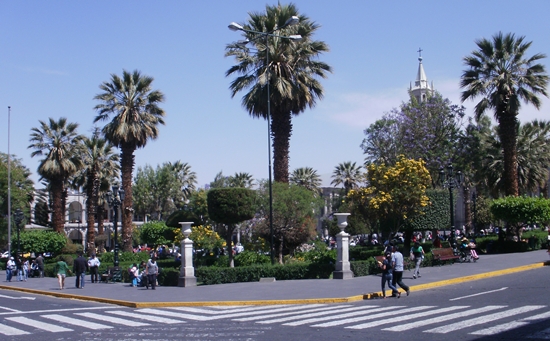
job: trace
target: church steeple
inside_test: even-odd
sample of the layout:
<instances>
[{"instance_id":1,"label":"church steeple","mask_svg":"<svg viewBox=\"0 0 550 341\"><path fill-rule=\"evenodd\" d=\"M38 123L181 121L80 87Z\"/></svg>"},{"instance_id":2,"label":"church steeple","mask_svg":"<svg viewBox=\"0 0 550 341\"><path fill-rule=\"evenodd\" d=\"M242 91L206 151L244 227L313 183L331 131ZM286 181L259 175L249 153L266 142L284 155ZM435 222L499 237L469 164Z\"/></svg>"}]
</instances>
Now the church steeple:
<instances>
[{"instance_id":1,"label":"church steeple","mask_svg":"<svg viewBox=\"0 0 550 341\"><path fill-rule=\"evenodd\" d=\"M434 88L433 87L433 81L430 87L424 69L422 62L423 59L421 55L422 50L420 47L418 51L419 55L418 59L419 61L419 65L416 79L414 87L410 84L410 91L416 98L419 103L425 101L429 95L433 92Z\"/></svg>"}]
</instances>

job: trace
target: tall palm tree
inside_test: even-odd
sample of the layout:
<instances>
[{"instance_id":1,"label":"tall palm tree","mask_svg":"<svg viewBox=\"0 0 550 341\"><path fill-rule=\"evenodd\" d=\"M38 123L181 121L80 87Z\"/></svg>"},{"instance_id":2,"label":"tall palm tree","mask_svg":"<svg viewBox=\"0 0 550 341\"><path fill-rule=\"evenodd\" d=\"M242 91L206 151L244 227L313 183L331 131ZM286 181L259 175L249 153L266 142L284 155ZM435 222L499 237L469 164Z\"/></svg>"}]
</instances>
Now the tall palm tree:
<instances>
[{"instance_id":1,"label":"tall palm tree","mask_svg":"<svg viewBox=\"0 0 550 341\"><path fill-rule=\"evenodd\" d=\"M462 60L467 67L461 77L461 88L465 89L461 96L462 102L481 96L481 101L476 104L475 113L478 118L488 109L492 109L499 126L499 133L504 156L504 167L503 178L506 195L518 196L517 163L517 117L521 105L520 100L527 104L532 104L539 110L541 103L538 95L548 96L546 90L549 78L546 73L545 66L537 62L547 56L543 54L536 54L531 57L526 57L525 55L532 42L524 42L524 36L516 38L514 34L509 33L504 36L501 31L492 37L492 41L484 38L476 41L478 49Z\"/></svg>"},{"instance_id":2,"label":"tall palm tree","mask_svg":"<svg viewBox=\"0 0 550 341\"><path fill-rule=\"evenodd\" d=\"M155 139L158 135L158 126L165 123L163 119L165 111L159 107L159 103L164 102L164 96L162 92L152 89L153 78L142 74L137 70L130 72L123 70L122 78L112 73L110 82L104 82L99 86L103 92L93 98L102 102L94 108L99 112L93 122L112 120L101 129L105 137L111 144L121 149L121 161L122 187L125 192L125 198L121 208L122 214L122 250L127 251L132 251L132 217L133 213L132 182L132 176L134 165L134 153L136 149L144 147L149 139Z\"/></svg>"},{"instance_id":3,"label":"tall palm tree","mask_svg":"<svg viewBox=\"0 0 550 341\"><path fill-rule=\"evenodd\" d=\"M346 194L352 189L357 188L361 180L362 175L361 170L362 166L357 166L356 162L344 162L336 166L332 176L332 180L331 184L335 186L343 185Z\"/></svg>"},{"instance_id":4,"label":"tall palm tree","mask_svg":"<svg viewBox=\"0 0 550 341\"><path fill-rule=\"evenodd\" d=\"M119 158L118 154L114 154L113 146L103 138L99 137L99 131L95 130L91 138L86 138L84 142L85 147L83 151L82 157L85 167L76 179L77 185L82 186L86 194L87 238L87 250L89 255L96 253L95 246L95 217L99 201L99 194L101 177L114 178L118 178L119 166ZM98 221L102 219L98 216Z\"/></svg>"},{"instance_id":5,"label":"tall palm tree","mask_svg":"<svg viewBox=\"0 0 550 341\"><path fill-rule=\"evenodd\" d=\"M322 181L316 170L310 167L301 167L303 168L298 168L293 171L290 177L290 183L303 187L313 192L317 197L321 192L320 186L321 188Z\"/></svg>"},{"instance_id":6,"label":"tall palm tree","mask_svg":"<svg viewBox=\"0 0 550 341\"><path fill-rule=\"evenodd\" d=\"M191 166L187 163L182 163L181 161L177 161L174 163L168 162L169 167L171 167L176 181L175 187L172 189L176 191L172 197L177 209L182 209L184 202L190 198L192 192L196 191L197 182L197 178L195 172L191 170Z\"/></svg>"},{"instance_id":7,"label":"tall palm tree","mask_svg":"<svg viewBox=\"0 0 550 341\"><path fill-rule=\"evenodd\" d=\"M518 185L518 192L522 195L529 195L538 194L545 185L548 178L550 165L550 122L535 120L519 126L518 131L517 149L518 151L517 163ZM493 189L493 195L496 196L505 190L502 176L504 167L504 159L501 150L501 143L497 126L492 132L485 137L486 164L482 172L486 179L486 181Z\"/></svg>"},{"instance_id":8,"label":"tall palm tree","mask_svg":"<svg viewBox=\"0 0 550 341\"><path fill-rule=\"evenodd\" d=\"M273 140L274 180L280 182L289 183L289 172L288 167L290 139L292 132L292 116L297 115L315 106L317 99L322 99L324 92L318 78L326 78L327 72L331 72L331 66L317 59L321 54L329 50L328 45L321 41L312 40L313 35L320 26L304 15L299 15L298 10L294 4L266 6L266 13L251 12L247 23L243 25L243 29L265 33L243 32L244 38L254 45L253 50L240 43L233 43L226 46L226 56L234 56L237 63L226 72L226 76L238 75L230 84L232 98L239 92L246 91L242 99L242 104L253 118L271 119L271 136ZM267 32L282 36L301 35L303 39L299 42L274 36L267 36ZM292 16L299 16L299 24L292 26L284 26ZM268 102L271 106L271 117L268 117ZM270 99L268 99L268 88L265 84L269 84ZM269 66L267 63L269 54Z\"/></svg>"},{"instance_id":9,"label":"tall palm tree","mask_svg":"<svg viewBox=\"0 0 550 341\"><path fill-rule=\"evenodd\" d=\"M248 173L240 172L242 173L235 173L235 175L229 177L228 181L229 183L229 187L236 187L247 188L251 189L254 185L254 179L252 175Z\"/></svg>"},{"instance_id":10,"label":"tall palm tree","mask_svg":"<svg viewBox=\"0 0 550 341\"><path fill-rule=\"evenodd\" d=\"M55 231L59 233L64 233L65 213L64 199L63 198L65 191L65 184L73 174L75 174L82 166L82 161L80 157L80 153L84 136L77 133L78 123L69 123L66 118L62 117L57 122L53 118L49 118L49 122L40 121L40 127L33 127L30 139L31 145L27 146L35 150L31 153L31 157L40 156L45 156L40 162L38 168L38 174L49 182L52 202L52 224Z\"/></svg>"}]
</instances>

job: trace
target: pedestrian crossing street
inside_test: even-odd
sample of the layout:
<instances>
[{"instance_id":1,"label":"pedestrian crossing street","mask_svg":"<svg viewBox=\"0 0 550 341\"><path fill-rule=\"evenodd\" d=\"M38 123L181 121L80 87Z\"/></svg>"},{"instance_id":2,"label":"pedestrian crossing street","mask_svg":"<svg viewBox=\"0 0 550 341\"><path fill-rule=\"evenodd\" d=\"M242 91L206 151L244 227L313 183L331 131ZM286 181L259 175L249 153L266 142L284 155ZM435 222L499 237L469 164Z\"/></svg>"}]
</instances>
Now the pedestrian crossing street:
<instances>
[{"instance_id":1,"label":"pedestrian crossing street","mask_svg":"<svg viewBox=\"0 0 550 341\"><path fill-rule=\"evenodd\" d=\"M140 327L166 325L180 325L191 321L197 323L202 321L227 320L238 322L292 327L307 326L314 328L331 328L338 327L353 330L360 330L372 328L387 332L401 332L415 329L426 333L445 334L461 331L473 335L494 335L546 319L550 319L550 309L544 305L528 305L517 307L509 307L505 305L491 305L480 307L473 307L466 305L457 305L442 307L433 305L411 306L402 305L394 306L350 304L313 304L308 305L234 306L180 307L132 309L118 307L97 309L75 309L11 313L0 315L0 335L12 336L33 334L42 332L53 333L70 332L76 330L115 330L122 327ZM550 339L550 328L542 331L533 331L539 339Z\"/></svg>"}]
</instances>

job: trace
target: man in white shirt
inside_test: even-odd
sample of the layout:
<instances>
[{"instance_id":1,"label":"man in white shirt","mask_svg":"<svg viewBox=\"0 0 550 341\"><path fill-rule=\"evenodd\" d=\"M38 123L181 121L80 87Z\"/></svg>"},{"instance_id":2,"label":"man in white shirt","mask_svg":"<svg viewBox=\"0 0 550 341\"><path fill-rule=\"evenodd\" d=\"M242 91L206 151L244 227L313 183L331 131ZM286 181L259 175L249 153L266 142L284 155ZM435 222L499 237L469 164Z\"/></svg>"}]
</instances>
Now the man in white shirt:
<instances>
[{"instance_id":1,"label":"man in white shirt","mask_svg":"<svg viewBox=\"0 0 550 341\"><path fill-rule=\"evenodd\" d=\"M393 249L394 252L392 256L393 272L392 283L394 287L397 285L406 291L407 297L411 293L409 287L402 282L402 278L404 269L404 265L403 256L398 250L397 246L394 246ZM396 293L392 293L392 296L397 296L398 292Z\"/></svg>"},{"instance_id":2,"label":"man in white shirt","mask_svg":"<svg viewBox=\"0 0 550 341\"><path fill-rule=\"evenodd\" d=\"M15 262L13 257L10 257L6 265L6 281L10 283L13 275L13 271L15 270L16 266Z\"/></svg>"},{"instance_id":3,"label":"man in white shirt","mask_svg":"<svg viewBox=\"0 0 550 341\"><path fill-rule=\"evenodd\" d=\"M91 278L91 282L93 283L97 283L99 282L98 277L98 269L100 265L100 261L96 256L94 253L88 261L88 265L90 272Z\"/></svg>"}]
</instances>

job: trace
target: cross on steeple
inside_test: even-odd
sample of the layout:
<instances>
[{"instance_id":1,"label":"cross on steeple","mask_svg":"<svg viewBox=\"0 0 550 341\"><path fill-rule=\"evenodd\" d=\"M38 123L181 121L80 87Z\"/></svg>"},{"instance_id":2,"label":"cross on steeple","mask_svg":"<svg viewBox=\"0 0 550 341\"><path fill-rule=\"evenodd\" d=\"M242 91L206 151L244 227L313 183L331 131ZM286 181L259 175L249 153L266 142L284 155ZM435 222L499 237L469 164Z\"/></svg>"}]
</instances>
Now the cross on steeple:
<instances>
[{"instance_id":1,"label":"cross on steeple","mask_svg":"<svg viewBox=\"0 0 550 341\"><path fill-rule=\"evenodd\" d=\"M419 57L421 58L422 57L421 54L423 50L420 48L419 49L417 52L419 53Z\"/></svg>"}]
</instances>

